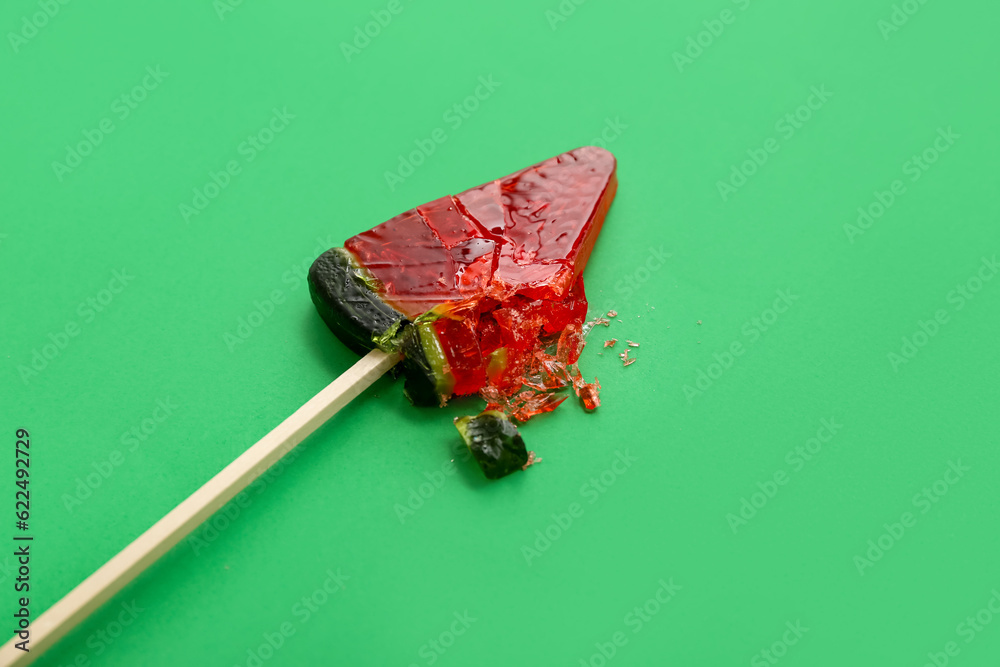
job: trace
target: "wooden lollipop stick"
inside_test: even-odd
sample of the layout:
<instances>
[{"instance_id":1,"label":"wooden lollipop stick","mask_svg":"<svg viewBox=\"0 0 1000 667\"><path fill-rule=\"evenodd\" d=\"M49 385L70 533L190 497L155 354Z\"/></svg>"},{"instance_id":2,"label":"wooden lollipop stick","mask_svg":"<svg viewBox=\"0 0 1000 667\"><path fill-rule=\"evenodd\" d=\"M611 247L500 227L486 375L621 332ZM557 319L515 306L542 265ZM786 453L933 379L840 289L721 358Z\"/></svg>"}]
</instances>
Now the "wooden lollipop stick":
<instances>
[{"instance_id":1,"label":"wooden lollipop stick","mask_svg":"<svg viewBox=\"0 0 1000 667\"><path fill-rule=\"evenodd\" d=\"M0 667L28 665L208 518L399 361L399 354L388 354L374 349L211 479L29 625L30 639L27 653L14 646L22 639L15 637L0 648Z\"/></svg>"}]
</instances>

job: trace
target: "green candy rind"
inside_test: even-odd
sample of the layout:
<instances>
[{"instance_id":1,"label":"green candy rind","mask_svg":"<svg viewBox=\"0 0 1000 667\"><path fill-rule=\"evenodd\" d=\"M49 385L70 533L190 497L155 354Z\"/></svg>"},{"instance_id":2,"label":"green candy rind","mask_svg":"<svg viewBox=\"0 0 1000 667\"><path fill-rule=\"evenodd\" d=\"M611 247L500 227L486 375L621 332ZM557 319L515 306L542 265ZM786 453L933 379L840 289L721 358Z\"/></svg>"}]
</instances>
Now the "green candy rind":
<instances>
[{"instance_id":1,"label":"green candy rind","mask_svg":"<svg viewBox=\"0 0 1000 667\"><path fill-rule=\"evenodd\" d=\"M376 347L376 340L381 343L377 346L387 351L398 349L399 344L394 333L409 323L404 315L384 302L368 285L375 278L362 267L355 256L344 248L334 248L322 254L310 267L308 281L311 297L321 317L335 335L355 353L364 354Z\"/></svg>"}]
</instances>

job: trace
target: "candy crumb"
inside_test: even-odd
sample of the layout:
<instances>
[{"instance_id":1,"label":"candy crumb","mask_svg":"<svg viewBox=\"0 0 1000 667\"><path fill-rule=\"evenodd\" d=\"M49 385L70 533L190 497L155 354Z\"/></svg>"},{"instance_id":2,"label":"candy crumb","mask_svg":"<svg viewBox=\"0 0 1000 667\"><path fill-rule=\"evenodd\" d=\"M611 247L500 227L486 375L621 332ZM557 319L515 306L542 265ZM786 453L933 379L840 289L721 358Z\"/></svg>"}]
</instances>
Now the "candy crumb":
<instances>
[{"instance_id":1,"label":"candy crumb","mask_svg":"<svg viewBox=\"0 0 1000 667\"><path fill-rule=\"evenodd\" d=\"M534 451L528 451L528 461L522 466L522 470L525 470L532 465L542 462L543 459L539 458L536 458L536 455Z\"/></svg>"},{"instance_id":2,"label":"candy crumb","mask_svg":"<svg viewBox=\"0 0 1000 667\"><path fill-rule=\"evenodd\" d=\"M639 347L639 343L634 342L630 340L626 340L627 344L630 347L635 348Z\"/></svg>"},{"instance_id":3,"label":"candy crumb","mask_svg":"<svg viewBox=\"0 0 1000 667\"><path fill-rule=\"evenodd\" d=\"M582 335L585 336L589 334L597 325L603 325L609 328L610 324L610 320L603 317L599 317L595 319L587 322L583 326L582 331Z\"/></svg>"},{"instance_id":4,"label":"candy crumb","mask_svg":"<svg viewBox=\"0 0 1000 667\"><path fill-rule=\"evenodd\" d=\"M617 311L613 310L609 310L607 314L608 319L609 318L614 318L618 315Z\"/></svg>"},{"instance_id":5,"label":"candy crumb","mask_svg":"<svg viewBox=\"0 0 1000 667\"><path fill-rule=\"evenodd\" d=\"M625 361L623 365L626 367L636 362L638 360L634 358Z\"/></svg>"},{"instance_id":6,"label":"candy crumb","mask_svg":"<svg viewBox=\"0 0 1000 667\"><path fill-rule=\"evenodd\" d=\"M595 377L594 383L584 384L579 389L577 393L581 400L585 409L589 412L596 410L601 405L599 393L601 386L599 380Z\"/></svg>"},{"instance_id":7,"label":"candy crumb","mask_svg":"<svg viewBox=\"0 0 1000 667\"><path fill-rule=\"evenodd\" d=\"M617 343L618 339L614 338L613 339L607 340L604 343L604 348L608 348L612 347Z\"/></svg>"}]
</instances>

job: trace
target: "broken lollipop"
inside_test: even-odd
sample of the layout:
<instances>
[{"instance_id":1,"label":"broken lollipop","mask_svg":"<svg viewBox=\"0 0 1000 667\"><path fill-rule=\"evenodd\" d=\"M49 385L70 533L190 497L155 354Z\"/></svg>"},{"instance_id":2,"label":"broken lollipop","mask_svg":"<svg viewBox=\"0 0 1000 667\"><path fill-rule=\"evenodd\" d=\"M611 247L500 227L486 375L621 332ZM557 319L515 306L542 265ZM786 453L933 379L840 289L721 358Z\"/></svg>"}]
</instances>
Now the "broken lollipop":
<instances>
[{"instance_id":1,"label":"broken lollipop","mask_svg":"<svg viewBox=\"0 0 1000 667\"><path fill-rule=\"evenodd\" d=\"M576 364L582 349L587 303L581 276L616 191L615 159L607 150L584 146L457 195L444 197L406 211L322 254L309 270L310 293L320 315L340 341L360 355L374 348L402 352L406 395L417 405L443 405L451 396L481 395L487 402L487 410L521 422L555 407L565 399L564 388L572 388L590 410L598 406L598 383L585 383ZM502 475L528 461L522 445ZM477 457L488 477L498 470Z\"/></svg>"},{"instance_id":2,"label":"broken lollipop","mask_svg":"<svg viewBox=\"0 0 1000 667\"><path fill-rule=\"evenodd\" d=\"M137 576L394 365L402 353L406 393L415 404L442 404L454 395L481 395L488 403L482 415L456 419L456 426L487 478L496 479L535 462L513 423L557 407L571 387L589 410L599 406L599 383L585 383L576 364L582 348L587 304L581 277L617 187L614 157L604 149L584 146L452 197L443 197L401 214L322 254L308 272L311 296L323 320L350 349L366 355L239 456L45 612L33 623L31 656L19 650L15 636L0 649L0 664L32 660Z\"/></svg>"},{"instance_id":3,"label":"broken lollipop","mask_svg":"<svg viewBox=\"0 0 1000 667\"><path fill-rule=\"evenodd\" d=\"M321 255L308 272L311 296L323 320L349 348L366 356L319 392L44 613L34 624L31 660L55 642L187 535L396 363L402 353L406 393L415 404L442 404L454 395L481 395L488 408L478 416L457 418L456 426L487 478L496 479L535 462L513 423L557 407L571 387L589 410L599 406L599 383L585 383L576 364L582 348L587 305L581 276L617 188L614 157L604 149L584 146L452 197L444 197L405 212ZM9 664L23 658L14 637L0 649L0 663Z\"/></svg>"}]
</instances>

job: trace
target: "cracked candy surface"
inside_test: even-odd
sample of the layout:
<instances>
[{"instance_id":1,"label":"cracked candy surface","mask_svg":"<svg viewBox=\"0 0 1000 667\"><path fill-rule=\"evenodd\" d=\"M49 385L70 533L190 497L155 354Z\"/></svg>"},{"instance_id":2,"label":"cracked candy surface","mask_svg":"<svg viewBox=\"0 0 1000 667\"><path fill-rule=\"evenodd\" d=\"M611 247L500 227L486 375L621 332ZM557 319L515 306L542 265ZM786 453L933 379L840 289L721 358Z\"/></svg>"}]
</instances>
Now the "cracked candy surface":
<instances>
[{"instance_id":1,"label":"cracked candy surface","mask_svg":"<svg viewBox=\"0 0 1000 667\"><path fill-rule=\"evenodd\" d=\"M484 392L519 420L554 408L563 398L550 398L550 392L572 386L579 395L583 382L572 375L583 344L583 328L587 305L581 274L591 253L616 190L615 159L607 150L584 146L452 197L443 197L403 213L346 241L345 246L376 279L379 296L411 320L434 310L433 330L446 357L442 372L449 375L453 394L466 395Z\"/></svg>"},{"instance_id":2,"label":"cracked candy surface","mask_svg":"<svg viewBox=\"0 0 1000 667\"><path fill-rule=\"evenodd\" d=\"M585 267L614 194L616 186L614 157L608 152L594 147L585 147L564 154L456 196L465 212L479 223L484 232L506 240L497 250L497 267L490 285L495 295L517 292L541 298L560 299Z\"/></svg>"},{"instance_id":3,"label":"cracked candy surface","mask_svg":"<svg viewBox=\"0 0 1000 667\"><path fill-rule=\"evenodd\" d=\"M344 245L379 282L379 293L385 301L411 319L440 304L474 298L484 293L493 270L496 240L470 235L477 230L469 228L467 220L457 213L449 198L442 198L424 206L402 213L370 230L349 239ZM429 226L429 220L439 224Z\"/></svg>"}]
</instances>

